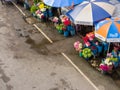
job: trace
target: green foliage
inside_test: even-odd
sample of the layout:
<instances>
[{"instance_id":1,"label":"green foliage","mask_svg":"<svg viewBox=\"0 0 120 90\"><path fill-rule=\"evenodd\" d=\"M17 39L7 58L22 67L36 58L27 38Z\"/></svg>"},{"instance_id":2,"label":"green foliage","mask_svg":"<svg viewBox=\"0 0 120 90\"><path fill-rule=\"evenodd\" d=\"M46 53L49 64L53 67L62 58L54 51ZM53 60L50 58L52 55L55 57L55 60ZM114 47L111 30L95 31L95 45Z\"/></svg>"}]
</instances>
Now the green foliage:
<instances>
[{"instance_id":1,"label":"green foliage","mask_svg":"<svg viewBox=\"0 0 120 90\"><path fill-rule=\"evenodd\" d=\"M84 48L82 52L82 56L85 58L90 58L92 55L91 49L87 48Z\"/></svg>"},{"instance_id":2,"label":"green foliage","mask_svg":"<svg viewBox=\"0 0 120 90\"><path fill-rule=\"evenodd\" d=\"M42 1L40 0L33 0L35 5L36 4Z\"/></svg>"},{"instance_id":3,"label":"green foliage","mask_svg":"<svg viewBox=\"0 0 120 90\"><path fill-rule=\"evenodd\" d=\"M34 12L39 9L37 6L33 5L32 5L30 9L31 14L32 13L36 13Z\"/></svg>"},{"instance_id":4,"label":"green foliage","mask_svg":"<svg viewBox=\"0 0 120 90\"><path fill-rule=\"evenodd\" d=\"M118 58L116 58L113 57L109 59L114 62L118 62Z\"/></svg>"},{"instance_id":5,"label":"green foliage","mask_svg":"<svg viewBox=\"0 0 120 90\"><path fill-rule=\"evenodd\" d=\"M56 27L57 30L63 30L63 28L65 28L64 24L57 24Z\"/></svg>"}]
</instances>

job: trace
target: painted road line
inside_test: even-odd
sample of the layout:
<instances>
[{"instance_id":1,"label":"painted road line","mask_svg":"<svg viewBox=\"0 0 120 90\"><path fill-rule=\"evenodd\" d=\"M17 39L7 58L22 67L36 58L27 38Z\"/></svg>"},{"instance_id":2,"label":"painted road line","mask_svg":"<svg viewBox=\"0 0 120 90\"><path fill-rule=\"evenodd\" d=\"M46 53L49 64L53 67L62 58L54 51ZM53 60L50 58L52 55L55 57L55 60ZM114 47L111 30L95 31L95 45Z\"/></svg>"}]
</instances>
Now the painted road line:
<instances>
[{"instance_id":1,"label":"painted road line","mask_svg":"<svg viewBox=\"0 0 120 90\"><path fill-rule=\"evenodd\" d=\"M24 15L22 16L26 16L26 15L17 5L13 2L12 2L15 7Z\"/></svg>"},{"instance_id":2,"label":"painted road line","mask_svg":"<svg viewBox=\"0 0 120 90\"><path fill-rule=\"evenodd\" d=\"M99 90L95 84L82 72L72 61L65 53L61 53L73 66L85 79L97 90Z\"/></svg>"},{"instance_id":3,"label":"painted road line","mask_svg":"<svg viewBox=\"0 0 120 90\"><path fill-rule=\"evenodd\" d=\"M43 36L44 34L44 36L50 43L54 43L53 42L42 30L35 24L32 25L37 28L39 32L40 31L42 34Z\"/></svg>"}]
</instances>

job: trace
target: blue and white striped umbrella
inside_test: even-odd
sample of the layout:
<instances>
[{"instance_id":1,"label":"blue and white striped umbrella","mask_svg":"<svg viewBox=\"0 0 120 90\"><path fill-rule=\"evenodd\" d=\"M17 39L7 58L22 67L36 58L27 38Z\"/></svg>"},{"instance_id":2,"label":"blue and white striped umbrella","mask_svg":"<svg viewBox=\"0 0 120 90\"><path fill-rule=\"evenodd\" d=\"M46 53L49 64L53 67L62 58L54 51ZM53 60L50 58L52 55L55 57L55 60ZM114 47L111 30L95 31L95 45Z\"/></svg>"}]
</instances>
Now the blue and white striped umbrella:
<instances>
[{"instance_id":1,"label":"blue and white striped umbrella","mask_svg":"<svg viewBox=\"0 0 120 90\"><path fill-rule=\"evenodd\" d=\"M115 7L109 2L107 1L109 0L90 0L88 1L84 1L80 4L74 7L74 9L73 9L69 11L68 11L66 15L76 24L89 25L94 25L95 23L108 17L111 17L112 13L113 14Z\"/></svg>"},{"instance_id":2,"label":"blue and white striped umbrella","mask_svg":"<svg viewBox=\"0 0 120 90\"><path fill-rule=\"evenodd\" d=\"M43 0L43 2L47 5L54 7L63 7L75 5L80 3L85 0Z\"/></svg>"}]
</instances>

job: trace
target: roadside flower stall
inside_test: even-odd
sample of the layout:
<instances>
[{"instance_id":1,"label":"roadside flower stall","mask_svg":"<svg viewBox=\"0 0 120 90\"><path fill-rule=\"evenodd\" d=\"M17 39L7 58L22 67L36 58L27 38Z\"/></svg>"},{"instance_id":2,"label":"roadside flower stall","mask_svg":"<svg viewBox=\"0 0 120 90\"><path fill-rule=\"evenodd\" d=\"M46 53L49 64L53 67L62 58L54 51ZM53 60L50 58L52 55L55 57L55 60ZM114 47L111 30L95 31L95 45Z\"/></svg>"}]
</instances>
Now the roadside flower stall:
<instances>
[{"instance_id":1,"label":"roadside flower stall","mask_svg":"<svg viewBox=\"0 0 120 90\"><path fill-rule=\"evenodd\" d=\"M109 43L107 54L107 57L102 61L100 65L100 69L104 72L108 72L115 68L119 67L120 65L120 18L108 18L100 22L96 25L96 29L95 33L96 37L103 41L105 41ZM110 47L111 45L112 43L112 47Z\"/></svg>"},{"instance_id":2,"label":"roadside flower stall","mask_svg":"<svg viewBox=\"0 0 120 90\"><path fill-rule=\"evenodd\" d=\"M89 61L92 66L97 66L98 69L103 73L112 73L116 68L120 67L120 19L118 18L106 18L106 19L100 22L95 25L95 32L91 32L85 35L87 36L83 37L83 42L81 43L78 41L75 42L74 45L75 50L79 52L79 56L85 58L85 60ZM93 60L95 60L95 62L99 62L95 64L97 64L98 65L93 65L94 61Z\"/></svg>"},{"instance_id":3,"label":"roadside flower stall","mask_svg":"<svg viewBox=\"0 0 120 90\"><path fill-rule=\"evenodd\" d=\"M75 34L75 29L72 25L72 23L68 17L64 15L61 15L60 18L55 17L54 16L53 21L55 24L56 29L62 34L66 37L70 36L74 36ZM58 21L55 20L56 18L57 20Z\"/></svg>"}]
</instances>

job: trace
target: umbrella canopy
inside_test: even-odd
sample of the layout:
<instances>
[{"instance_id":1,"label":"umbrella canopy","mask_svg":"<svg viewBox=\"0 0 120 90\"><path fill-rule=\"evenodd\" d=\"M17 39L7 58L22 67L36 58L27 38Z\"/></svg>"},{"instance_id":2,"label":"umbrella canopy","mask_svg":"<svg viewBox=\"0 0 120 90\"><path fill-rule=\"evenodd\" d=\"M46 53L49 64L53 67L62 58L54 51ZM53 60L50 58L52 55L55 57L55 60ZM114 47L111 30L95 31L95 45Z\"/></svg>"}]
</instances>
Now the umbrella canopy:
<instances>
[{"instance_id":1,"label":"umbrella canopy","mask_svg":"<svg viewBox=\"0 0 120 90\"><path fill-rule=\"evenodd\" d=\"M109 2L107 1L109 0L90 0L88 1L84 1L80 4L74 7L75 8L71 10L69 11L68 11L66 15L69 16L72 21L76 24L90 25L94 25L95 23L108 17L111 17L112 13L113 14L115 7Z\"/></svg>"},{"instance_id":2,"label":"umbrella canopy","mask_svg":"<svg viewBox=\"0 0 120 90\"><path fill-rule=\"evenodd\" d=\"M104 41L111 42L120 42L120 18L115 18L113 19L107 19L100 22L96 25L95 26L95 36L100 39Z\"/></svg>"},{"instance_id":3,"label":"umbrella canopy","mask_svg":"<svg viewBox=\"0 0 120 90\"><path fill-rule=\"evenodd\" d=\"M43 0L44 3L50 6L55 7L63 7L75 5L80 3L84 0Z\"/></svg>"}]
</instances>

